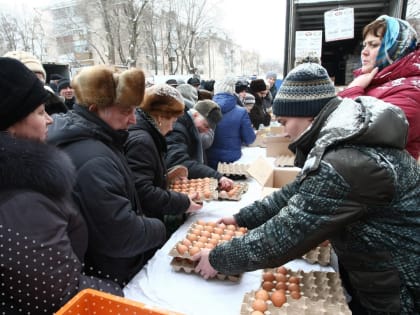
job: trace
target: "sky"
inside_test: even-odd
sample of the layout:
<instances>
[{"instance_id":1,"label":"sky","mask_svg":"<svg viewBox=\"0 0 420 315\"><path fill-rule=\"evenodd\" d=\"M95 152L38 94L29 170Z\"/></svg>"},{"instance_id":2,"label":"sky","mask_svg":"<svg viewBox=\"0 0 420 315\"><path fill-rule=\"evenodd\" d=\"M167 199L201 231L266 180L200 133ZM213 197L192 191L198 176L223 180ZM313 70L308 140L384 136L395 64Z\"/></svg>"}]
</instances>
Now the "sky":
<instances>
[{"instance_id":1,"label":"sky","mask_svg":"<svg viewBox=\"0 0 420 315\"><path fill-rule=\"evenodd\" d=\"M286 5L286 0L228 0L220 1L214 0L217 4L218 8L215 19L217 26L224 29L225 33L229 35L234 41L245 49L258 52L261 57L260 61L274 61L282 64L285 29L284 24ZM0 9L7 7L14 7L21 8L22 4L27 8L34 7L38 7L49 3L53 0L0 0Z\"/></svg>"}]
</instances>

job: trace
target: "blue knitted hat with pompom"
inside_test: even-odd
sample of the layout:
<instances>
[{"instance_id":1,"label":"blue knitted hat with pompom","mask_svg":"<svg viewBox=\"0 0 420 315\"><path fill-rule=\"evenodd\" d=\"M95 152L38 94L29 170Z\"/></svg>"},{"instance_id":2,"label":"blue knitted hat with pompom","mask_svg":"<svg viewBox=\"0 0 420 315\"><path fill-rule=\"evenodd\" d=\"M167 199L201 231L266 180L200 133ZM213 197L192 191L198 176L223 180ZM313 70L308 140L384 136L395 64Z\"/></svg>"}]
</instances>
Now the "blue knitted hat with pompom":
<instances>
[{"instance_id":1,"label":"blue knitted hat with pompom","mask_svg":"<svg viewBox=\"0 0 420 315\"><path fill-rule=\"evenodd\" d=\"M276 116L293 117L315 117L328 102L330 100L336 96L334 86L325 68L316 63L304 63L291 70L284 80L279 90L273 103L273 112Z\"/></svg>"}]
</instances>

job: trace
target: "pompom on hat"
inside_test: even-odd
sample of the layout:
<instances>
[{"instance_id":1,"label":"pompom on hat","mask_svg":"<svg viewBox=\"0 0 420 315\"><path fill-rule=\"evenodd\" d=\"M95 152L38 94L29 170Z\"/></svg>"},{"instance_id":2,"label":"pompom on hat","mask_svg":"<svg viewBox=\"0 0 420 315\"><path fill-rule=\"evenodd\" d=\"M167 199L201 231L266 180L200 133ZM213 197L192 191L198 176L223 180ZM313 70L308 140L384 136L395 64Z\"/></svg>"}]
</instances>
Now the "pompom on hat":
<instances>
[{"instance_id":1,"label":"pompom on hat","mask_svg":"<svg viewBox=\"0 0 420 315\"><path fill-rule=\"evenodd\" d=\"M222 113L220 108L218 104L211 100L200 100L202 101L198 101L194 107L194 109L202 115L207 121L210 127L214 130L217 124L222 118Z\"/></svg>"},{"instance_id":2,"label":"pompom on hat","mask_svg":"<svg viewBox=\"0 0 420 315\"><path fill-rule=\"evenodd\" d=\"M103 65L97 65L84 68L73 78L71 85L74 90L77 103L82 106L88 107L94 104L100 108L109 107L113 105L124 107L139 106L144 97L145 87L145 77L142 70L135 68L126 70L118 74L115 69L111 67Z\"/></svg>"},{"instance_id":3,"label":"pompom on hat","mask_svg":"<svg viewBox=\"0 0 420 315\"><path fill-rule=\"evenodd\" d=\"M13 58L18 60L22 62L25 66L33 72L36 73L41 73L43 76L43 81L45 84L46 76L46 72L40 60L33 55L27 52L23 51L9 51L3 56L6 57Z\"/></svg>"},{"instance_id":4,"label":"pompom on hat","mask_svg":"<svg viewBox=\"0 0 420 315\"><path fill-rule=\"evenodd\" d=\"M140 106L142 110L150 114L161 114L166 115L170 117L176 117L182 115L184 112L184 101L182 96L180 92L175 88L167 84L157 84L159 85L154 85L146 89L144 99Z\"/></svg>"},{"instance_id":5,"label":"pompom on hat","mask_svg":"<svg viewBox=\"0 0 420 315\"><path fill-rule=\"evenodd\" d=\"M46 101L49 95L43 84L36 75L21 62L16 59L0 57L0 130L6 130L15 123L23 119Z\"/></svg>"},{"instance_id":6,"label":"pompom on hat","mask_svg":"<svg viewBox=\"0 0 420 315\"><path fill-rule=\"evenodd\" d=\"M279 90L273 103L273 112L276 116L295 117L315 117L330 100L336 96L334 85L328 75L327 70L317 63L304 63L291 70L284 80Z\"/></svg>"}]
</instances>

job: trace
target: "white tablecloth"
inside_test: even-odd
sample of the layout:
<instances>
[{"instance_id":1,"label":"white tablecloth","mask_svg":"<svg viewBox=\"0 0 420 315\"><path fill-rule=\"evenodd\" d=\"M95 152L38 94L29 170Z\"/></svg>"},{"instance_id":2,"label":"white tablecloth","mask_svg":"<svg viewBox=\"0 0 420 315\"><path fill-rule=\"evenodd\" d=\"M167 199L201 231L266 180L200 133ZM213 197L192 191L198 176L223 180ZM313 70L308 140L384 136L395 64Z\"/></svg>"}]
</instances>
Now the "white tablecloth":
<instances>
[{"instance_id":1,"label":"white tablecloth","mask_svg":"<svg viewBox=\"0 0 420 315\"><path fill-rule=\"evenodd\" d=\"M168 241L152 258L148 263L128 284L124 289L124 293L127 298L188 315L240 315L241 304L245 293L258 289L260 285L262 270L244 273L238 282L217 279L205 280L201 277L193 273L189 274L172 270L170 263L172 259L168 254L177 242L185 238L188 229L195 220L215 221L221 217L236 213L240 208L251 203L260 197L262 188L254 179L247 179L249 187L247 193L243 195L240 201L217 201L205 202L202 209L196 214L190 217L171 237ZM265 155L265 149L257 147L243 148L243 157L237 162L248 164ZM309 264L299 259L289 262L286 266L294 270L315 270L332 271L332 268ZM269 159L273 164L275 159Z\"/></svg>"}]
</instances>

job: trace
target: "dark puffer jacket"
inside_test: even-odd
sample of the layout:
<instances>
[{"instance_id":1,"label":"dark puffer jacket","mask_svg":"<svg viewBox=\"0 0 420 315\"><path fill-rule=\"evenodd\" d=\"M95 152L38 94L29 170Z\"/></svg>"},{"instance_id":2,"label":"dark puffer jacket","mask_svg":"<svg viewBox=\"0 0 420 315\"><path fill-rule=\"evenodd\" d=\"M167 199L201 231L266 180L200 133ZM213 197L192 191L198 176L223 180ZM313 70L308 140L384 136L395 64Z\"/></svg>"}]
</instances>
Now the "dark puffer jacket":
<instances>
[{"instance_id":1,"label":"dark puffer jacket","mask_svg":"<svg viewBox=\"0 0 420 315\"><path fill-rule=\"evenodd\" d=\"M165 157L165 162L168 169L177 165L182 165L188 168L189 178L198 178L211 177L219 179L223 176L219 172L204 164L204 155L202 145L198 131L194 124L189 112L185 112L182 116L178 118L172 131L166 135L166 139L168 147L167 153Z\"/></svg>"},{"instance_id":2,"label":"dark puffer jacket","mask_svg":"<svg viewBox=\"0 0 420 315\"><path fill-rule=\"evenodd\" d=\"M167 171L163 157L167 149L165 137L156 129L151 117L141 110L137 110L136 115L137 123L130 127L128 140L125 145L125 152L129 166L132 171L141 206L147 216L158 218L165 222L164 215L175 215L182 214L187 210L190 205L188 195L168 190L167 175Z\"/></svg>"},{"instance_id":3,"label":"dark puffer jacket","mask_svg":"<svg viewBox=\"0 0 420 315\"><path fill-rule=\"evenodd\" d=\"M120 288L117 284L97 278L85 276L82 272L82 263L86 249L87 227L80 213L71 205L71 193L74 177L74 168L68 156L51 146L27 140L12 138L4 133L0 133L0 247L2 248L0 258L1 289L0 300L0 314L51 314L56 311L80 290L88 287L115 294L122 295Z\"/></svg>"},{"instance_id":4,"label":"dark puffer jacket","mask_svg":"<svg viewBox=\"0 0 420 315\"><path fill-rule=\"evenodd\" d=\"M166 241L165 228L161 220L145 217L142 212L130 169L124 156L123 147L128 135L128 131L115 131L98 117L83 107L75 105L74 110L60 115L54 115L54 123L49 127L48 141L63 149L71 158L77 170L77 176L73 196L76 203L86 220L89 232L88 248L85 260L87 273L112 279L122 285L126 283L140 270L152 253Z\"/></svg>"},{"instance_id":5,"label":"dark puffer jacket","mask_svg":"<svg viewBox=\"0 0 420 315\"><path fill-rule=\"evenodd\" d=\"M213 267L224 274L235 274L245 271L277 266L299 257L326 239L330 240L350 281L354 295L366 309L375 312L405 314L419 314L420 308L420 167L404 149L408 126L405 117L400 109L370 97L359 97L356 101L332 99L316 118L311 128L289 147L296 153L297 165L303 167L302 172L295 181L262 200L242 209L235 217L238 224L252 229L245 236L220 245L210 252L210 262Z\"/></svg>"},{"instance_id":6,"label":"dark puffer jacket","mask_svg":"<svg viewBox=\"0 0 420 315\"><path fill-rule=\"evenodd\" d=\"M256 93L251 93L254 95L255 99L255 103L251 110L250 111L249 116L251 121L254 128L255 129L259 129L260 124L265 125L263 126L268 126L270 125L271 117L266 108L264 105L264 102L262 98Z\"/></svg>"}]
</instances>

